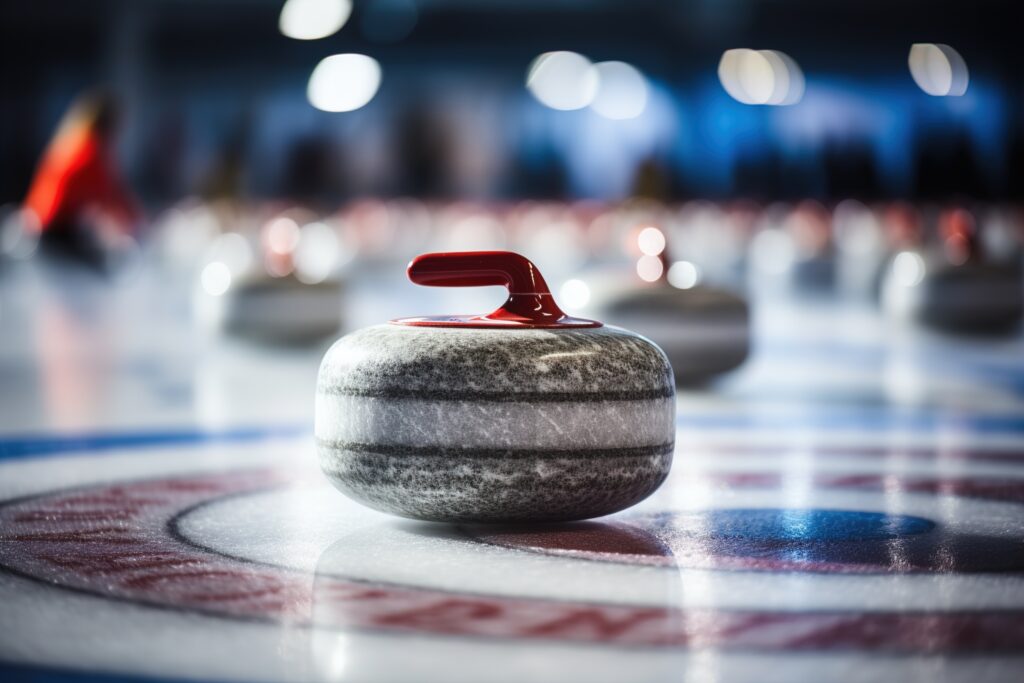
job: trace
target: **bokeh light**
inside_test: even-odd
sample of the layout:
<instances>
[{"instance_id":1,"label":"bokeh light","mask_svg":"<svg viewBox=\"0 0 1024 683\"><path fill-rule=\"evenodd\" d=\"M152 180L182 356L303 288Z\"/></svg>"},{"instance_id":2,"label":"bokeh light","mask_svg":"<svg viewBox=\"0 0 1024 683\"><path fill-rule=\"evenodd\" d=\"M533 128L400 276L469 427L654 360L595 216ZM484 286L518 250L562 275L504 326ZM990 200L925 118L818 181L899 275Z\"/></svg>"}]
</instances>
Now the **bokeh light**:
<instances>
[{"instance_id":1,"label":"bokeh light","mask_svg":"<svg viewBox=\"0 0 1024 683\"><path fill-rule=\"evenodd\" d=\"M647 282L654 282L660 279L664 270L664 266L661 259L657 256L649 255L645 255L639 258L636 265L637 275L643 280Z\"/></svg>"},{"instance_id":2,"label":"bokeh light","mask_svg":"<svg viewBox=\"0 0 1024 683\"><path fill-rule=\"evenodd\" d=\"M973 256L977 256L977 224L973 216L968 210L961 208L955 208L943 212L939 218L939 235L942 242L942 249L947 261L953 265L963 265Z\"/></svg>"},{"instance_id":3,"label":"bokeh light","mask_svg":"<svg viewBox=\"0 0 1024 683\"><path fill-rule=\"evenodd\" d=\"M894 282L904 287L912 287L916 286L922 282L925 276L926 268L923 258L917 253L908 251L904 251L896 255L893 260L892 267Z\"/></svg>"},{"instance_id":4,"label":"bokeh light","mask_svg":"<svg viewBox=\"0 0 1024 683\"><path fill-rule=\"evenodd\" d=\"M965 61L958 52L948 45L928 43L918 43L911 46L908 58L909 69L914 80L925 93L934 96L963 96L968 88L969 76Z\"/></svg>"},{"instance_id":5,"label":"bokeh light","mask_svg":"<svg viewBox=\"0 0 1024 683\"><path fill-rule=\"evenodd\" d=\"M631 65L620 61L606 61L594 65L598 87L590 107L600 115L608 119L619 120L635 118L643 113L646 107L648 98L648 88L646 80L642 73Z\"/></svg>"},{"instance_id":6,"label":"bokeh light","mask_svg":"<svg viewBox=\"0 0 1024 683\"><path fill-rule=\"evenodd\" d=\"M239 274L248 270L252 266L253 260L252 247L247 239L238 233L230 232L218 236L210 245L207 252L207 261L224 263L232 274Z\"/></svg>"},{"instance_id":7,"label":"bokeh light","mask_svg":"<svg viewBox=\"0 0 1024 683\"><path fill-rule=\"evenodd\" d=\"M299 280L308 284L315 284L323 281L329 277L339 261L340 249L339 241L334 231L328 226L321 222L313 222L302 227L294 256L295 274Z\"/></svg>"},{"instance_id":8,"label":"bokeh light","mask_svg":"<svg viewBox=\"0 0 1024 683\"><path fill-rule=\"evenodd\" d=\"M667 275L667 279L670 285L679 289L690 289L698 284L700 277L698 268L692 263L688 261L677 261L672 264L669 269Z\"/></svg>"},{"instance_id":9,"label":"bokeh light","mask_svg":"<svg viewBox=\"0 0 1024 683\"><path fill-rule=\"evenodd\" d=\"M316 66L310 77L307 90L308 99L313 106L321 110L331 112L344 112L356 110L368 104L374 97L380 85L382 73L379 63L371 57L354 53L332 55L325 58Z\"/></svg>"},{"instance_id":10,"label":"bokeh light","mask_svg":"<svg viewBox=\"0 0 1024 683\"><path fill-rule=\"evenodd\" d=\"M653 226L649 226L641 230L637 238L637 246L643 254L651 256L657 256L663 252L666 246L666 238L661 230Z\"/></svg>"},{"instance_id":11,"label":"bokeh light","mask_svg":"<svg viewBox=\"0 0 1024 683\"><path fill-rule=\"evenodd\" d=\"M279 29L284 36L299 40L313 40L325 38L339 31L349 19L352 9L352 0L287 0L283 6L279 18Z\"/></svg>"},{"instance_id":12,"label":"bokeh light","mask_svg":"<svg viewBox=\"0 0 1024 683\"><path fill-rule=\"evenodd\" d=\"M796 62L791 57L784 53L776 50L762 50L761 53L771 65L774 83L767 104L778 105L790 105L799 102L803 96L805 88L805 79L802 71Z\"/></svg>"},{"instance_id":13,"label":"bokeh light","mask_svg":"<svg viewBox=\"0 0 1024 683\"><path fill-rule=\"evenodd\" d=\"M741 103L755 105L790 105L799 102L803 95L805 87L803 72L794 60L784 53L774 50L756 50L740 48L725 51L719 63L718 74L721 84L728 94Z\"/></svg>"},{"instance_id":14,"label":"bokeh light","mask_svg":"<svg viewBox=\"0 0 1024 683\"><path fill-rule=\"evenodd\" d=\"M598 73L587 58L577 53L566 51L556 51L542 54L532 62L529 68L526 83L527 87L537 100L550 108L563 111L581 109L591 104L597 94L599 83Z\"/></svg>"},{"instance_id":15,"label":"bokeh light","mask_svg":"<svg viewBox=\"0 0 1024 683\"><path fill-rule=\"evenodd\" d=\"M215 261L206 265L201 274L201 286L207 293L213 296L220 296L227 292L231 285L232 279L232 274L230 268L224 263L219 261Z\"/></svg>"},{"instance_id":16,"label":"bokeh light","mask_svg":"<svg viewBox=\"0 0 1024 683\"><path fill-rule=\"evenodd\" d=\"M591 291L589 285L584 281L577 279L571 279L564 283L559 292L559 301L568 309L579 309L584 307L589 303L591 296Z\"/></svg>"},{"instance_id":17,"label":"bokeh light","mask_svg":"<svg viewBox=\"0 0 1024 683\"><path fill-rule=\"evenodd\" d=\"M300 231L296 222L291 218L283 216L270 221L264 229L263 242L268 251L279 255L287 255L292 253L298 245L300 237Z\"/></svg>"}]
</instances>

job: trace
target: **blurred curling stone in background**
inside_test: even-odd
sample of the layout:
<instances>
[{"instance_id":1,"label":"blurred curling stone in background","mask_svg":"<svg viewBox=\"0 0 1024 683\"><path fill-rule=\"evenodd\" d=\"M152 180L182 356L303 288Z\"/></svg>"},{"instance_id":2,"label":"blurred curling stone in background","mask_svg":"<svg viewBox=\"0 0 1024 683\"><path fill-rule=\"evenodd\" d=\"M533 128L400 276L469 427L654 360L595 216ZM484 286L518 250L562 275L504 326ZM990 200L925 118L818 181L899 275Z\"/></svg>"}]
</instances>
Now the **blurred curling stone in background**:
<instances>
[{"instance_id":1,"label":"blurred curling stone in background","mask_svg":"<svg viewBox=\"0 0 1024 683\"><path fill-rule=\"evenodd\" d=\"M931 248L906 249L895 254L886 274L883 290L883 303L887 312L894 316L914 319L936 328L952 332L971 333L1007 332L1017 328L1024 312L1024 276L1022 272L1019 243L996 254L990 252L980 234L980 227L972 213L962 208L941 211L938 216Z\"/></svg>"},{"instance_id":2,"label":"blurred curling stone in background","mask_svg":"<svg viewBox=\"0 0 1024 683\"><path fill-rule=\"evenodd\" d=\"M750 309L744 299L726 290L701 284L701 270L695 263L686 260L670 261L668 254L665 234L658 226L636 226L629 240L636 257L634 274L627 275L620 271L595 270L565 282L561 289L560 298L567 309L601 319L610 324L632 330L652 340L662 348L670 359L678 384L698 384L737 367L747 358L750 347Z\"/></svg>"},{"instance_id":3,"label":"blurred curling stone in background","mask_svg":"<svg viewBox=\"0 0 1024 683\"><path fill-rule=\"evenodd\" d=\"M256 240L235 232L226 232L215 238L206 251L204 264L199 274L195 295L196 316L206 328L262 342L291 344L316 341L334 334L341 328L343 320L343 285L340 268L345 258L345 250L337 231L327 223L314 220L301 226L293 215L286 212L265 223Z\"/></svg>"}]
</instances>

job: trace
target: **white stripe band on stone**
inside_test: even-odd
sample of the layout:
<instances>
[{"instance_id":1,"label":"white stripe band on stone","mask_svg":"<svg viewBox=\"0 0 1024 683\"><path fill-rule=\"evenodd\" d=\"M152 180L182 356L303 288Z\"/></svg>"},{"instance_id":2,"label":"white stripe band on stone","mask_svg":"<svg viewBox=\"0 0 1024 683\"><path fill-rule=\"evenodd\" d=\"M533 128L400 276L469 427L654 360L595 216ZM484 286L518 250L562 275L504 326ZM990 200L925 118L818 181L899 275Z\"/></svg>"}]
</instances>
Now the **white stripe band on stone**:
<instances>
[{"instance_id":1,"label":"white stripe band on stone","mask_svg":"<svg viewBox=\"0 0 1024 683\"><path fill-rule=\"evenodd\" d=\"M661 445L674 430L674 398L632 401L604 401L539 403L469 401L395 400L321 393L316 396L316 438L323 441L420 446L458 446L466 448L510 448L526 449L551 448L560 450L625 448Z\"/></svg>"}]
</instances>

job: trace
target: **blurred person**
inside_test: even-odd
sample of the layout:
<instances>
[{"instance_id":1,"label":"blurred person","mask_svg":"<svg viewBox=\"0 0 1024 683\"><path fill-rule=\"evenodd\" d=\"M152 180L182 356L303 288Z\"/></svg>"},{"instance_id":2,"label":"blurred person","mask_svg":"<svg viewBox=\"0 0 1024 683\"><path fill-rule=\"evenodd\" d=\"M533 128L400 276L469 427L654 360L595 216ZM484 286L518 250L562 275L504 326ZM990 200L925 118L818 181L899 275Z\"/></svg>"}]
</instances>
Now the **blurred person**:
<instances>
[{"instance_id":1,"label":"blurred person","mask_svg":"<svg viewBox=\"0 0 1024 683\"><path fill-rule=\"evenodd\" d=\"M652 199L664 201L669 199L672 193L670 171L654 157L648 157L640 163L634 175L631 194L635 197Z\"/></svg>"},{"instance_id":2,"label":"blurred person","mask_svg":"<svg viewBox=\"0 0 1024 683\"><path fill-rule=\"evenodd\" d=\"M433 199L450 197L454 183L452 165L453 142L452 133L442 114L434 109L421 106L412 106L403 111L397 122L396 149L402 171L401 191L406 194Z\"/></svg>"},{"instance_id":3,"label":"blurred person","mask_svg":"<svg viewBox=\"0 0 1024 683\"><path fill-rule=\"evenodd\" d=\"M211 167L202 177L199 183L199 195L207 202L241 206L245 198L246 173L251 161L248 157L251 144L251 122L248 116L241 116L234 122L228 135L223 140L215 152Z\"/></svg>"},{"instance_id":4,"label":"blurred person","mask_svg":"<svg viewBox=\"0 0 1024 683\"><path fill-rule=\"evenodd\" d=\"M105 273L122 253L135 244L134 236L142 217L136 199L120 177L114 155L119 109L113 96L105 91L85 94L75 101L65 115L39 164L24 203L27 229L37 231L42 253L52 258L75 261Z\"/></svg>"},{"instance_id":5,"label":"blurred person","mask_svg":"<svg viewBox=\"0 0 1024 683\"><path fill-rule=\"evenodd\" d=\"M285 195L289 199L310 207L318 207L326 211L335 205L345 195L341 169L338 160L341 155L336 143L327 135L308 135L294 140L287 149L281 185Z\"/></svg>"}]
</instances>

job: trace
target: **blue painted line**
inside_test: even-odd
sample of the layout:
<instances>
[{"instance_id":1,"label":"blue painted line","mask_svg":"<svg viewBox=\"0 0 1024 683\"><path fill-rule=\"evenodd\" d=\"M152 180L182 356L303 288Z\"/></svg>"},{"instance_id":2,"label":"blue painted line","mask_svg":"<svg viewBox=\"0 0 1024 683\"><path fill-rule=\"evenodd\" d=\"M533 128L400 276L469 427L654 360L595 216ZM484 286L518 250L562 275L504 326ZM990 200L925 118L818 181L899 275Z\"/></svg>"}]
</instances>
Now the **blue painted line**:
<instances>
[{"instance_id":1,"label":"blue painted line","mask_svg":"<svg viewBox=\"0 0 1024 683\"><path fill-rule=\"evenodd\" d=\"M200 679L170 678L99 672L75 671L75 670L12 664L0 663L0 679L5 683L158 683L201 683Z\"/></svg>"},{"instance_id":2,"label":"blue painted line","mask_svg":"<svg viewBox=\"0 0 1024 683\"><path fill-rule=\"evenodd\" d=\"M310 426L289 425L272 427L241 428L219 431L187 429L177 430L143 431L115 433L92 433L61 435L26 435L0 436L0 461L51 455L140 448L151 448L201 444L238 443L268 439L293 437L311 433Z\"/></svg>"}]
</instances>

